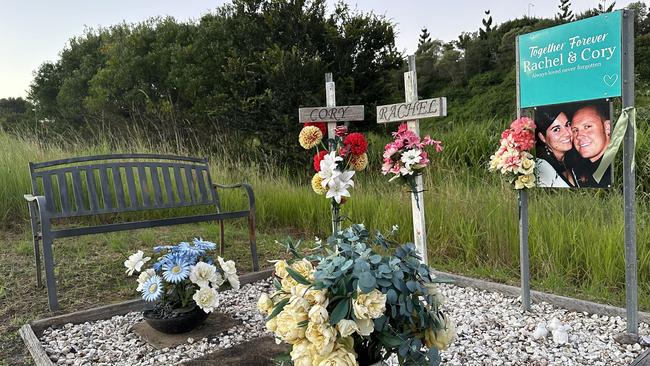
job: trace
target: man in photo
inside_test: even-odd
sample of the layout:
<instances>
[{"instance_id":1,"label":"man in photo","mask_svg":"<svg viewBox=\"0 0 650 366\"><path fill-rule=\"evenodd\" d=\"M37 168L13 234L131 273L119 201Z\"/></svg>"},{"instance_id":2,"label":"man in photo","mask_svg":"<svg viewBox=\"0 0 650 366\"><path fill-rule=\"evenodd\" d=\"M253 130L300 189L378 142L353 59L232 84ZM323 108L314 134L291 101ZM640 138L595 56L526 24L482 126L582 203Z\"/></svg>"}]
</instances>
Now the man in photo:
<instances>
[{"instance_id":1,"label":"man in photo","mask_svg":"<svg viewBox=\"0 0 650 366\"><path fill-rule=\"evenodd\" d=\"M611 165L607 170L598 184L593 177L593 174L599 166L603 155L610 141L611 129L611 122L609 118L608 102L596 103L584 105L574 112L571 122L571 128L573 136L573 144L575 149L580 157L573 165L573 174L577 186L582 187L609 187L611 183Z\"/></svg>"}]
</instances>

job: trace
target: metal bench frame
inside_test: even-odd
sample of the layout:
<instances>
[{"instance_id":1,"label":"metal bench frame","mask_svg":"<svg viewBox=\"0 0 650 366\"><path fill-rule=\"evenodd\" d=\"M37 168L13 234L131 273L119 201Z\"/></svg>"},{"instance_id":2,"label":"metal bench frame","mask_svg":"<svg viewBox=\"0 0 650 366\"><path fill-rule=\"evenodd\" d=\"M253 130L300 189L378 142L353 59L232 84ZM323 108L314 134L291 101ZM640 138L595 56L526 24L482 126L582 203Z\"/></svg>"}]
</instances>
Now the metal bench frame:
<instances>
[{"instance_id":1,"label":"metal bench frame","mask_svg":"<svg viewBox=\"0 0 650 366\"><path fill-rule=\"evenodd\" d=\"M43 256L49 307L52 311L59 309L57 296L52 245L54 239L66 237L211 221L220 221L220 251L223 256L224 248L224 219L248 218L250 246L254 271L259 271L255 234L255 200L252 187L245 183L230 185L213 184L209 172L207 159L167 155L145 154L116 154L111 155L88 156L37 163L29 163L32 193L24 196L28 203L33 237L37 284L41 288L41 259L39 241L42 241ZM194 206L214 206L216 213L140 221L132 221L53 230L51 220L85 216L122 213L158 209L173 209ZM217 189L241 188L245 190L249 203L249 210L222 212Z\"/></svg>"}]
</instances>

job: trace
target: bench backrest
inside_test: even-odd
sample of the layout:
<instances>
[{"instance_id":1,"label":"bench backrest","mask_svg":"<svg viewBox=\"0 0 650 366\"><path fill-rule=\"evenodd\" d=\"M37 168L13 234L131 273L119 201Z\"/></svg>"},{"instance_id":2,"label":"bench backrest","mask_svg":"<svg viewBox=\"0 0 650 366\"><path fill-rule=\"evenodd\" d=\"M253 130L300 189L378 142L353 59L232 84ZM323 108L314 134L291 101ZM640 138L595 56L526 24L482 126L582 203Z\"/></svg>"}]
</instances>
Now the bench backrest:
<instances>
[{"instance_id":1,"label":"bench backrest","mask_svg":"<svg viewBox=\"0 0 650 366\"><path fill-rule=\"evenodd\" d=\"M52 218L59 218L165 208L176 208L201 205L214 205L219 212L219 200L211 179L206 159L154 154L118 154L112 155L89 156L38 163L30 163L32 194L45 196L48 214Z\"/></svg>"}]
</instances>

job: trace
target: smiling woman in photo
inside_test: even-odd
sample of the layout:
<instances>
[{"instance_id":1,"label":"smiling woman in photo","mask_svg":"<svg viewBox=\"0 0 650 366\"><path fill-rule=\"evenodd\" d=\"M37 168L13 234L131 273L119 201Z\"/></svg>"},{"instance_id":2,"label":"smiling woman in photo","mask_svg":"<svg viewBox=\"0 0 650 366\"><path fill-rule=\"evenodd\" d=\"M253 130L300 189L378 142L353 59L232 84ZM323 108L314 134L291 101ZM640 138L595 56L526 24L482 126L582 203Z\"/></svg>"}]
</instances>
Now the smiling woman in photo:
<instances>
[{"instance_id":1,"label":"smiling woman in photo","mask_svg":"<svg viewBox=\"0 0 650 366\"><path fill-rule=\"evenodd\" d=\"M541 187L555 187L564 188L576 186L570 170L565 163L567 154L573 149L573 139L570 120L567 114L559 109L555 108L540 109L535 114L537 159L536 163L537 167L537 180L536 184Z\"/></svg>"}]
</instances>

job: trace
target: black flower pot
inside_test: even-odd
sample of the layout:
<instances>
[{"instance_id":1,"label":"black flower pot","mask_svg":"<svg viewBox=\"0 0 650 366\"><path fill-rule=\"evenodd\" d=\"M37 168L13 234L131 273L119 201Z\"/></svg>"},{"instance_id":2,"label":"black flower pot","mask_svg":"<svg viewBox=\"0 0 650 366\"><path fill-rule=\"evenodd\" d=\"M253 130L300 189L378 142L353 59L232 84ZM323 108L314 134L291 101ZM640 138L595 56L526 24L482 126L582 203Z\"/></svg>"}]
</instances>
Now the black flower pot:
<instances>
[{"instance_id":1,"label":"black flower pot","mask_svg":"<svg viewBox=\"0 0 650 366\"><path fill-rule=\"evenodd\" d=\"M197 306L191 311L184 313L180 313L171 318L160 318L151 310L145 310L143 313L143 317L147 323L153 328L163 333L170 334L184 333L190 331L203 323L208 316L209 315Z\"/></svg>"}]
</instances>

